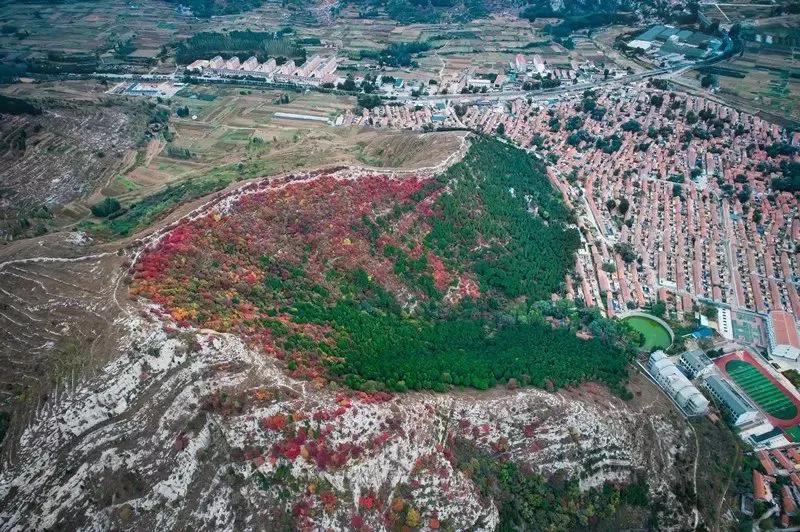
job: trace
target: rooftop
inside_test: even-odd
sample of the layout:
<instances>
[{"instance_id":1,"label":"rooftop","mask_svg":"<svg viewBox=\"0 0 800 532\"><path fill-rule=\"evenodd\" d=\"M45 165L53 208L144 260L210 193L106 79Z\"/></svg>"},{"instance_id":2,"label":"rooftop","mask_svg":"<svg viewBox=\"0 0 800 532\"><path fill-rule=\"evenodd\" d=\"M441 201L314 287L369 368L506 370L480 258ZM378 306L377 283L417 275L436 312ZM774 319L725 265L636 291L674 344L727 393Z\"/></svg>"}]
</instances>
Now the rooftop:
<instances>
[{"instance_id":1,"label":"rooftop","mask_svg":"<svg viewBox=\"0 0 800 532\"><path fill-rule=\"evenodd\" d=\"M798 336L797 327L791 314L785 311L780 310L770 311L770 322L774 332L776 345L789 345L796 348L800 348L800 339Z\"/></svg>"},{"instance_id":2,"label":"rooftop","mask_svg":"<svg viewBox=\"0 0 800 532\"><path fill-rule=\"evenodd\" d=\"M745 399L735 392L728 382L716 375L712 375L706 381L706 385L718 396L728 409L737 417L741 415L754 410Z\"/></svg>"},{"instance_id":3,"label":"rooftop","mask_svg":"<svg viewBox=\"0 0 800 532\"><path fill-rule=\"evenodd\" d=\"M701 350L692 350L684 352L681 356L692 371L695 372L699 371L711 365L712 363L708 356Z\"/></svg>"}]
</instances>

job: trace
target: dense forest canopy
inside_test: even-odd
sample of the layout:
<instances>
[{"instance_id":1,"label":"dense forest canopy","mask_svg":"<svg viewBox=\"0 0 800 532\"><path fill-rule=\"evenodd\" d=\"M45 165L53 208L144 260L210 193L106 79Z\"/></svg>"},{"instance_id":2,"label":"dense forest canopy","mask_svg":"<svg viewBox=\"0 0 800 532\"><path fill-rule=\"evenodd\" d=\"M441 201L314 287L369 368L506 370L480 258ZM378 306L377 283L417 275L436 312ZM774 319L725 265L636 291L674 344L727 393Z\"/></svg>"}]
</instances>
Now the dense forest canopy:
<instances>
[{"instance_id":1,"label":"dense forest canopy","mask_svg":"<svg viewBox=\"0 0 800 532\"><path fill-rule=\"evenodd\" d=\"M167 2L190 9L192 14L200 18L208 18L212 16L234 14L248 11L263 5L264 0L166 0Z\"/></svg>"},{"instance_id":2,"label":"dense forest canopy","mask_svg":"<svg viewBox=\"0 0 800 532\"><path fill-rule=\"evenodd\" d=\"M487 16L493 7L501 6L512 6L516 2L488 2L484 0L344 0L343 5L351 4L357 7L361 16L365 18L372 18L384 14L402 24L425 23L432 23L448 21L453 22L463 22Z\"/></svg>"},{"instance_id":3,"label":"dense forest canopy","mask_svg":"<svg viewBox=\"0 0 800 532\"><path fill-rule=\"evenodd\" d=\"M487 387L513 382L552 389L589 380L601 380L623 396L630 350L616 323L591 312L578 312L577 325L588 326L596 338L582 341L569 327L554 328L546 317L563 320L575 311L543 301L562 291L562 280L573 268L580 235L572 225L572 215L548 180L542 164L525 152L495 139L477 137L463 160L435 179L393 178L377 175L345 180L324 175L314 180L245 196L227 216L208 216L180 226L138 263L130 292L154 299L182 326L192 325L238 333L284 361L294 376L318 380L335 379L355 389L404 391L411 388L444 391L453 386Z\"/></svg>"},{"instance_id":4,"label":"dense forest canopy","mask_svg":"<svg viewBox=\"0 0 800 532\"><path fill-rule=\"evenodd\" d=\"M509 298L525 296L531 301L545 299L551 294L560 292L565 273L573 268L575 254L580 245L580 237L576 228L567 226L574 222L574 218L548 181L544 164L521 150L496 140L478 139L463 161L451 167L440 179L456 184L450 193L438 197L440 215L433 218L431 231L425 241L448 261L471 264L486 288L496 290Z\"/></svg>"},{"instance_id":5,"label":"dense forest canopy","mask_svg":"<svg viewBox=\"0 0 800 532\"><path fill-rule=\"evenodd\" d=\"M408 42L392 43L381 51L363 50L359 51L360 57L374 59L383 65L398 67L411 66L417 66L417 63L412 59L415 54L426 51L430 49L430 44L426 42L417 41L419 42Z\"/></svg>"},{"instance_id":6,"label":"dense forest canopy","mask_svg":"<svg viewBox=\"0 0 800 532\"><path fill-rule=\"evenodd\" d=\"M198 59L209 59L217 55L227 58L238 56L242 61L251 56L255 56L262 62L270 57L292 59L301 64L305 61L306 53L304 48L285 36L285 32L259 32L247 30L248 31L233 31L228 33L212 32L201 32L178 44L176 48L176 63L181 64L187 64Z\"/></svg>"},{"instance_id":7,"label":"dense forest canopy","mask_svg":"<svg viewBox=\"0 0 800 532\"><path fill-rule=\"evenodd\" d=\"M24 114L37 115L42 113L42 109L34 105L23 99L1 95L0 96L0 114L6 114L17 115Z\"/></svg>"}]
</instances>

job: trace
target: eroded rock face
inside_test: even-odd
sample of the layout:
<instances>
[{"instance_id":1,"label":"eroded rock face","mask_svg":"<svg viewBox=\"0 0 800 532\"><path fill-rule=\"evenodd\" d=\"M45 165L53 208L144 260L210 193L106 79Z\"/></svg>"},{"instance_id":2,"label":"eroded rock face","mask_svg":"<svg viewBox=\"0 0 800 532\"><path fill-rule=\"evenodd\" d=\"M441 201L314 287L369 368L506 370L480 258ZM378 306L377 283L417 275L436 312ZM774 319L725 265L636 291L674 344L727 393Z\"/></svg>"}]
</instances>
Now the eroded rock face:
<instances>
[{"instance_id":1,"label":"eroded rock face","mask_svg":"<svg viewBox=\"0 0 800 532\"><path fill-rule=\"evenodd\" d=\"M128 528L165 530L180 527L203 529L266 529L290 523L303 529L390 528L401 508L423 528L445 523L455 529L492 529L498 523L498 510L492 501L483 499L474 483L453 466L450 444L454 435L548 474L561 472L568 477L579 477L582 489L599 485L608 480L627 480L634 471L646 471L652 493L665 503L658 524L678 528L691 526L692 508L682 508L672 492L676 479L675 454L688 446L684 423L644 408L636 410L594 386L553 394L533 389L479 393L381 395L313 388L312 383L290 379L271 358L250 349L232 335L176 332L140 317L128 317L119 357L96 374L43 407L20 437L15 460L0 473L0 519L7 529L77 528L90 529Z\"/></svg>"}]
</instances>

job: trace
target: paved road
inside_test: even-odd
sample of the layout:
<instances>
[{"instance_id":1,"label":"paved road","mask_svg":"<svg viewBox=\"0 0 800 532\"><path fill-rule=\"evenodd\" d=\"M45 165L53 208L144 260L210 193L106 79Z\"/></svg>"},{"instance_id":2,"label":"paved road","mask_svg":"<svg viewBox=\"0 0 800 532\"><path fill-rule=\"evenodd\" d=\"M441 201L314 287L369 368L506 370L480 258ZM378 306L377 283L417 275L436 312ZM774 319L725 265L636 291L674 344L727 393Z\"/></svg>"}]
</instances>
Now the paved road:
<instances>
[{"instance_id":1,"label":"paved road","mask_svg":"<svg viewBox=\"0 0 800 532\"><path fill-rule=\"evenodd\" d=\"M408 96L400 96L395 101L411 103L425 103L448 100L456 103L482 101L501 101L526 97L537 99L545 99L573 92L578 92L603 86L621 85L663 75L673 76L698 65L689 62L685 62L669 67L663 67L621 77L598 81L564 85L552 88L533 91L514 90L485 93L467 94ZM97 77L115 81L179 81L182 75L178 71L168 74L124 74L102 73L93 74ZM240 79L218 76L196 76L192 79L198 82L234 84L238 82L250 85L277 86L287 85L266 80Z\"/></svg>"},{"instance_id":2,"label":"paved road","mask_svg":"<svg viewBox=\"0 0 800 532\"><path fill-rule=\"evenodd\" d=\"M453 102L487 101L514 99L521 97L530 96L534 98L547 98L557 95L572 92L579 92L605 85L624 84L640 81L649 78L667 74L673 74L680 71L684 71L695 65L691 63L681 63L671 67L664 67L616 78L612 78L596 82L589 82L559 86L554 88L531 91L520 90L470 94L425 95L416 97L399 97L398 101L419 102L449 100Z\"/></svg>"}]
</instances>

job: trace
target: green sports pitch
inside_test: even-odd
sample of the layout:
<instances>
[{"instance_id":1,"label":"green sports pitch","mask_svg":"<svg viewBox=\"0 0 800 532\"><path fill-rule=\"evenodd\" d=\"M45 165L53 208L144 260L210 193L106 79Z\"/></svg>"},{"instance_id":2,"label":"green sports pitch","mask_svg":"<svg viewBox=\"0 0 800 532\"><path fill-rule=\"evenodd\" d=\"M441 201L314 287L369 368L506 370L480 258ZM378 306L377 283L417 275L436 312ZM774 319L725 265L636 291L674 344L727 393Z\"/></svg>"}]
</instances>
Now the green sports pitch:
<instances>
[{"instance_id":1,"label":"green sports pitch","mask_svg":"<svg viewBox=\"0 0 800 532\"><path fill-rule=\"evenodd\" d=\"M754 366L748 362L737 360L730 360L725 367L726 371L737 384L767 413L777 419L788 420L794 418L798 412L796 407L791 400Z\"/></svg>"}]
</instances>

